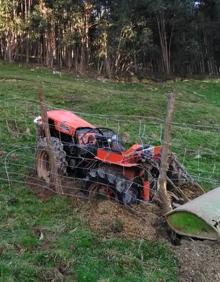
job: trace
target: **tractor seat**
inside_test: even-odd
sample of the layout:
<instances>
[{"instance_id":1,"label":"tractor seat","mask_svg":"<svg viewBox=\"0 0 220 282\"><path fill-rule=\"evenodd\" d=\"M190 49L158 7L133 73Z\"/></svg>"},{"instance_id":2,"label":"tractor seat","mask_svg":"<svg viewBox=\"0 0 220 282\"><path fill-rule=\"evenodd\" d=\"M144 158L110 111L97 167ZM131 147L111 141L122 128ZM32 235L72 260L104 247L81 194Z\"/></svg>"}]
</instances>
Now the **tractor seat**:
<instances>
[{"instance_id":1,"label":"tractor seat","mask_svg":"<svg viewBox=\"0 0 220 282\"><path fill-rule=\"evenodd\" d=\"M85 145L87 144L94 145L96 144L96 140L95 135L94 133L90 133L84 134L84 133L82 134L78 134L77 138L78 137L79 146L80 145Z\"/></svg>"}]
</instances>

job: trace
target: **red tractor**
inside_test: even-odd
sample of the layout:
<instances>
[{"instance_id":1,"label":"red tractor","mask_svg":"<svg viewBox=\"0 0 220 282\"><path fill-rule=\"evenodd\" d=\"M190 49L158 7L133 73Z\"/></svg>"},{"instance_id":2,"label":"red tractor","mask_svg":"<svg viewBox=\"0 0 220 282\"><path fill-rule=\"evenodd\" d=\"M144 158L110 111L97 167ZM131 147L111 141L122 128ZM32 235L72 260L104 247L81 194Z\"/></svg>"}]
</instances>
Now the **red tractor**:
<instances>
[{"instance_id":1,"label":"red tractor","mask_svg":"<svg viewBox=\"0 0 220 282\"><path fill-rule=\"evenodd\" d=\"M151 201L156 193L160 164L160 147L140 144L135 144L128 149L125 149L120 138L116 132L108 128L96 127L73 113L65 110L52 110L47 112L49 126L51 137L52 146L59 174L82 179L81 191L86 195L94 194L107 196L127 205L140 201ZM168 187L171 196L177 204L183 204L186 198L182 188L186 184L193 184L193 180L187 173L183 167L177 161L174 154L170 154L169 167L167 176L168 182ZM36 165L38 177L43 178L48 184L50 180L49 153L44 130L40 116L34 120L37 125L37 132L38 140L37 144Z\"/></svg>"}]
</instances>

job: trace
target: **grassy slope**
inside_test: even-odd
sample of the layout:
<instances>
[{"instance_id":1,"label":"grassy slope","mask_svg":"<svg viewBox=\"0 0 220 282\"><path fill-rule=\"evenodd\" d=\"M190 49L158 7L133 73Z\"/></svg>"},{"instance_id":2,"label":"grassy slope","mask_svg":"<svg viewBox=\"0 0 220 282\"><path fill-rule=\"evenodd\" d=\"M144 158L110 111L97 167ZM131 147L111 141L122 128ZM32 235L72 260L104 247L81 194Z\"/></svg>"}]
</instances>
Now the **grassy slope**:
<instances>
[{"instance_id":1,"label":"grassy slope","mask_svg":"<svg viewBox=\"0 0 220 282\"><path fill-rule=\"evenodd\" d=\"M122 132L127 131L130 135L130 142L141 139L146 142L160 142L161 126L160 121L153 125L153 118L164 119L166 104L166 92L174 88L178 94L176 103L175 122L178 123L173 129L173 148L191 171L207 189L213 187L212 180L220 181L218 166L220 147L218 132L212 129L212 125L219 123L220 117L220 81L189 81L160 84L150 83L146 84L104 83L88 79L76 79L68 75L57 76L48 71L39 69L32 71L28 68L0 64L0 97L1 101L0 132L0 138L1 151L9 152L15 148L21 148L16 152L18 160L12 154L9 160L9 174L20 172L13 175L15 180L10 189L4 180L0 180L0 281L44 281L55 278L61 281L59 269L66 268L65 277L66 281L71 281L75 279L79 281L176 281L176 262L167 247L162 243L121 240L104 240L99 238L90 231L78 213L66 198L54 197L45 204L40 201L22 184L23 178L19 173L25 173L25 169L21 165L32 165L33 155L30 149L25 149L20 146L34 146L34 129L32 123L33 116L39 113L36 102L24 102L36 100L36 92L41 83L49 104L53 106L71 109L75 111L93 114L108 115L104 117L91 115L87 118L98 125L108 125ZM195 131L188 128L190 124L201 124L207 126L205 130L198 127ZM43 229L44 239L40 241L34 230L38 228ZM0 177L5 179L4 169L0 169ZM200 152L201 159L194 158ZM3 157L0 166L5 165ZM110 119L108 116L121 115ZM179 122L187 125L180 127Z\"/></svg>"}]
</instances>

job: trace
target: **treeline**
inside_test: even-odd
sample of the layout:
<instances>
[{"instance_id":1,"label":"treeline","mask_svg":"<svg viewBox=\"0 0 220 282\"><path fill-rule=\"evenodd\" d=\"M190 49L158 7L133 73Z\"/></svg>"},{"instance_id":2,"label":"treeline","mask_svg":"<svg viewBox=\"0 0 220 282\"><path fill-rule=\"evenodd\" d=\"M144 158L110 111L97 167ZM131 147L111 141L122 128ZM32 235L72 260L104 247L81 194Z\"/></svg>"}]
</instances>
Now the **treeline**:
<instances>
[{"instance_id":1,"label":"treeline","mask_svg":"<svg viewBox=\"0 0 220 282\"><path fill-rule=\"evenodd\" d=\"M199 75L203 74L218 75L220 71L220 0L203 0L199 1L185 0L91 0L0 0L0 59L11 62L18 62L35 63L54 68L67 68L81 74L91 71L98 74L110 77L121 76L131 76L135 74L140 76L160 74L167 75Z\"/></svg>"}]
</instances>

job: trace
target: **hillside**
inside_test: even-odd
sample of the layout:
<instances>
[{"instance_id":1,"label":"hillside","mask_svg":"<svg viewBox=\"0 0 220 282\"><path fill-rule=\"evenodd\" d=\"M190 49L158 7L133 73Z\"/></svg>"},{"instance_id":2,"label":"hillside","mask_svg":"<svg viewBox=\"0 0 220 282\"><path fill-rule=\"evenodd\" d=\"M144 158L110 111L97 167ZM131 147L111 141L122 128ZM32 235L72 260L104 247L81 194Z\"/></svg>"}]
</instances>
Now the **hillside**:
<instances>
[{"instance_id":1,"label":"hillside","mask_svg":"<svg viewBox=\"0 0 220 282\"><path fill-rule=\"evenodd\" d=\"M167 244L160 240L153 242L140 239L112 236L101 236L91 229L80 211L80 207L69 198L55 196L42 200L32 193L25 183L27 175L34 166L35 131L33 120L39 113L37 94L38 88L42 87L47 100L48 108L60 108L69 109L79 114L97 125L111 127L122 134L126 134L129 144L140 141L145 143L160 144L164 119L166 112L167 92L175 91L176 99L174 123L172 133L172 148L177 154L180 160L199 183L207 190L214 188L220 183L220 144L219 140L220 118L220 80L180 80L157 83L150 81L135 83L112 82L107 80L98 81L86 78L74 77L70 74L60 74L44 69L0 63L0 137L0 206L1 210L0 215L0 273L2 281L127 281L177 281L177 260Z\"/></svg>"}]
</instances>

